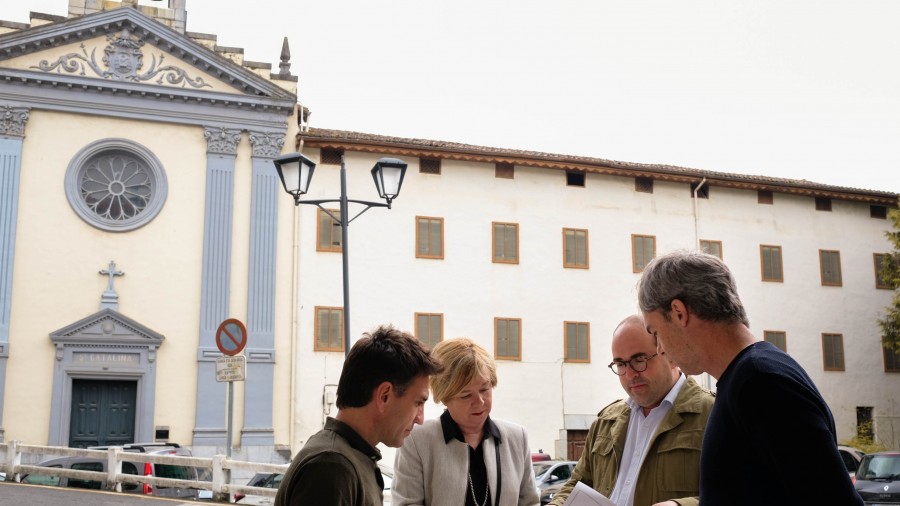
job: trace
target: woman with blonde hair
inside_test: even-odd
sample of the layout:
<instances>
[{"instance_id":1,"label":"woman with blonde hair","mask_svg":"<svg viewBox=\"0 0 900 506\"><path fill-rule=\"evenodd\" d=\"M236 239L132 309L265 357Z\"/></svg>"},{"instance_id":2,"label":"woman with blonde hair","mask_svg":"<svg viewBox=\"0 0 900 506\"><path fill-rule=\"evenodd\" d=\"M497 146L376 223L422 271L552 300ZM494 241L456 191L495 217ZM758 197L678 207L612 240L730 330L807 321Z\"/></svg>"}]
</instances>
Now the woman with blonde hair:
<instances>
[{"instance_id":1,"label":"woman with blonde hair","mask_svg":"<svg viewBox=\"0 0 900 506\"><path fill-rule=\"evenodd\" d=\"M395 461L392 497L392 506L533 506L539 503L532 467L526 430L519 425L490 418L493 388L498 384L494 359L484 348L468 338L454 338L437 343L431 355L443 364L443 372L430 378L434 401L447 407L439 418L426 421L423 425L415 427L398 452Z\"/></svg>"}]
</instances>

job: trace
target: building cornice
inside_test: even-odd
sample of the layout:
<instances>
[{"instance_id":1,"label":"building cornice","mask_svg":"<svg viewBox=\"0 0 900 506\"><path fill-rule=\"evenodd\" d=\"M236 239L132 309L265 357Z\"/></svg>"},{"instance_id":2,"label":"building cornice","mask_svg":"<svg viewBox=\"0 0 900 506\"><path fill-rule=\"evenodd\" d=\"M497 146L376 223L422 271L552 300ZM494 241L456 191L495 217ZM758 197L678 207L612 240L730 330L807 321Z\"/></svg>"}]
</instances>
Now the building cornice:
<instances>
[{"instance_id":1,"label":"building cornice","mask_svg":"<svg viewBox=\"0 0 900 506\"><path fill-rule=\"evenodd\" d=\"M594 158L529 151L497 148L433 140L403 138L327 129L309 129L297 135L297 146L302 141L305 147L316 148L337 149L388 155L488 163L510 163L521 166L627 177L644 177L662 181L686 183L698 183L706 179L706 185L747 190L759 190L813 197L822 197L880 205L897 206L898 193L842 187L801 180L719 172L666 165L633 163Z\"/></svg>"}]
</instances>

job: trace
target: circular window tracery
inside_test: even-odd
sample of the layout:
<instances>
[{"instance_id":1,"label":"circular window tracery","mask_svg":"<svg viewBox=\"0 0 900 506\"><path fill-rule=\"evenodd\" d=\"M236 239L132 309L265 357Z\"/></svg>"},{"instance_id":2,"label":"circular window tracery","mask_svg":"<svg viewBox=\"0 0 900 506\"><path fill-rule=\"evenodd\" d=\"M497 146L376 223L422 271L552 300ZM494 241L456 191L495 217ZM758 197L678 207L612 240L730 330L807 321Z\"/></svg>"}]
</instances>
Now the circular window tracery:
<instances>
[{"instance_id":1,"label":"circular window tracery","mask_svg":"<svg viewBox=\"0 0 900 506\"><path fill-rule=\"evenodd\" d=\"M161 164L150 151L134 142L122 139L108 139L91 144L80 151L70 163L66 176L66 193L70 204L78 215L91 225L104 230L120 232L136 229L151 221L160 211L165 200L167 189L166 177Z\"/></svg>"}]
</instances>

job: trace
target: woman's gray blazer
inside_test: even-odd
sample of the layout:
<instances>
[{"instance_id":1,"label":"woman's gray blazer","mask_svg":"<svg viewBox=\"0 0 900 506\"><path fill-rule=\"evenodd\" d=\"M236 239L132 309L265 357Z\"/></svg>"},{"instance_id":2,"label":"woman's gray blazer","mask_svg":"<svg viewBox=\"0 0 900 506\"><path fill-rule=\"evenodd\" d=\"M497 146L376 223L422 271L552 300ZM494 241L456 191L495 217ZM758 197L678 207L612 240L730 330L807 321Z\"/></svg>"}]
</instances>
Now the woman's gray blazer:
<instances>
[{"instance_id":1,"label":"woman's gray blazer","mask_svg":"<svg viewBox=\"0 0 900 506\"><path fill-rule=\"evenodd\" d=\"M469 462L468 444L455 439L445 443L440 419L430 419L420 426L416 426L396 455L392 485L392 506L460 506L465 504L465 496L469 493L468 474ZM527 434L525 428L509 422L491 419L500 431L499 455L501 474L500 504L495 503L497 495L497 455L494 438L487 438L483 443L483 451L493 506L535 506L540 503L535 483Z\"/></svg>"}]
</instances>

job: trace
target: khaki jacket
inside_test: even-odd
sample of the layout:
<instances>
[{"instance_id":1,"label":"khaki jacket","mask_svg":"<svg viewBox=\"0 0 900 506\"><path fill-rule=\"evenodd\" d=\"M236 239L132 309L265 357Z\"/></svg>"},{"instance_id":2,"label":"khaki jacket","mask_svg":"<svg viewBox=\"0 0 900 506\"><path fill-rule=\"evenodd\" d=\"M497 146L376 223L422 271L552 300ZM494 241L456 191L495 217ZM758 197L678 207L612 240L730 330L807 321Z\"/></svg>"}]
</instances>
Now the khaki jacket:
<instances>
[{"instance_id":1,"label":"khaki jacket","mask_svg":"<svg viewBox=\"0 0 900 506\"><path fill-rule=\"evenodd\" d=\"M699 502L699 468L703 434L715 396L699 386L692 378L688 377L675 400L673 407L663 420L651 441L647 455L640 469L633 502L634 506L647 506L667 500L674 500L683 506L697 506ZM624 400L619 400L604 408L590 427L582 456L575 468L572 477L555 496L550 505L561 506L579 480L609 498L617 479L626 438L631 409Z\"/></svg>"}]
</instances>

